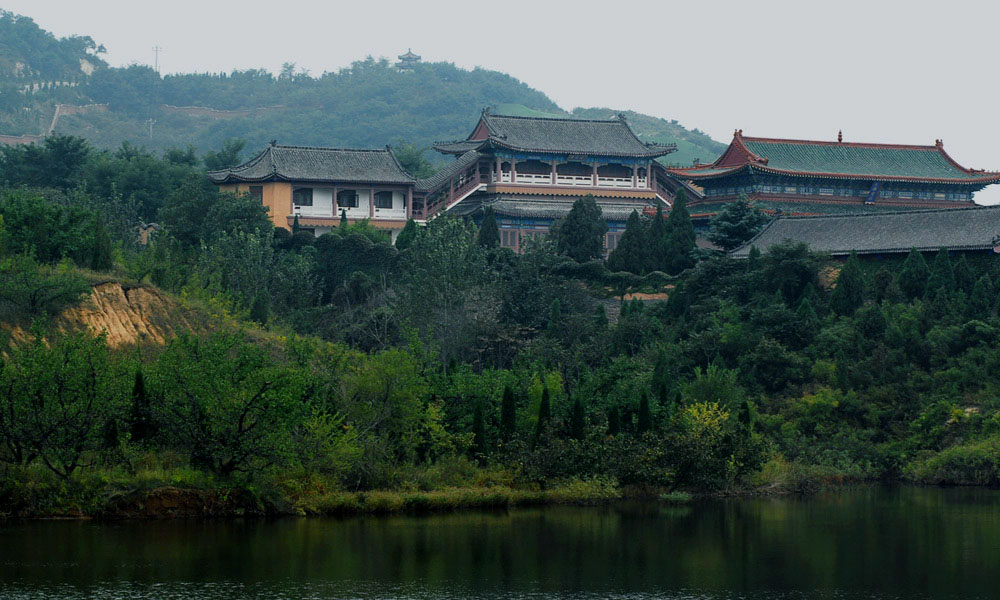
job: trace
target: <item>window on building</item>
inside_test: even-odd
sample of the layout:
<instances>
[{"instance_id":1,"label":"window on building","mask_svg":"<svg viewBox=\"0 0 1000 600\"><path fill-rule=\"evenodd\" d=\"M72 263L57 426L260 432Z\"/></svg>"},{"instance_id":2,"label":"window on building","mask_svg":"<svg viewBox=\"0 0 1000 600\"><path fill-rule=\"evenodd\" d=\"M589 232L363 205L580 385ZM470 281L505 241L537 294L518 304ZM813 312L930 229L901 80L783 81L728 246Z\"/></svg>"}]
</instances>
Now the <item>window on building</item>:
<instances>
[{"instance_id":1,"label":"window on building","mask_svg":"<svg viewBox=\"0 0 1000 600\"><path fill-rule=\"evenodd\" d=\"M251 199L259 203L263 203L263 186L249 186L249 192Z\"/></svg>"},{"instance_id":2,"label":"window on building","mask_svg":"<svg viewBox=\"0 0 1000 600\"><path fill-rule=\"evenodd\" d=\"M357 208L359 205L359 198L358 193L354 190L343 190L338 192L337 197L337 203L339 207L346 208Z\"/></svg>"},{"instance_id":3,"label":"window on building","mask_svg":"<svg viewBox=\"0 0 1000 600\"><path fill-rule=\"evenodd\" d=\"M901 191L898 193L898 197L902 199L909 199L913 197L913 193L909 191Z\"/></svg>"},{"instance_id":4,"label":"window on building","mask_svg":"<svg viewBox=\"0 0 1000 600\"><path fill-rule=\"evenodd\" d=\"M822 195L833 195L834 193L834 189L832 188L819 188L819 194Z\"/></svg>"},{"instance_id":5,"label":"window on building","mask_svg":"<svg viewBox=\"0 0 1000 600\"><path fill-rule=\"evenodd\" d=\"M517 242L518 230L514 229L500 229L501 246L511 248L515 247Z\"/></svg>"},{"instance_id":6,"label":"window on building","mask_svg":"<svg viewBox=\"0 0 1000 600\"><path fill-rule=\"evenodd\" d=\"M616 247L619 239L621 235L620 233L608 233L606 241L607 251L609 252L613 251Z\"/></svg>"},{"instance_id":7,"label":"window on building","mask_svg":"<svg viewBox=\"0 0 1000 600\"><path fill-rule=\"evenodd\" d=\"M375 208L382 209L393 209L393 193L388 191L375 192L374 201Z\"/></svg>"},{"instance_id":8,"label":"window on building","mask_svg":"<svg viewBox=\"0 0 1000 600\"><path fill-rule=\"evenodd\" d=\"M313 206L313 188L294 188L292 198L293 204L297 206Z\"/></svg>"}]
</instances>

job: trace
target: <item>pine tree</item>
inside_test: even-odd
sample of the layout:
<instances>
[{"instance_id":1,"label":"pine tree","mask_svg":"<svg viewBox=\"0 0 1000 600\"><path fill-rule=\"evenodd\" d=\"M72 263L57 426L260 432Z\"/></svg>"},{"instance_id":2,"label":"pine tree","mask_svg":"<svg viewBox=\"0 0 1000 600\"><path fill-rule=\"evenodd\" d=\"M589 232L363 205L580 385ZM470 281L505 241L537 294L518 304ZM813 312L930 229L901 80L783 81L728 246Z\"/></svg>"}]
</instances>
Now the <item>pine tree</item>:
<instances>
[{"instance_id":1,"label":"pine tree","mask_svg":"<svg viewBox=\"0 0 1000 600\"><path fill-rule=\"evenodd\" d=\"M810 298L804 296L797 307L796 316L799 320L808 330L813 331L819 328L820 323L819 318L812 305Z\"/></svg>"},{"instance_id":2,"label":"pine tree","mask_svg":"<svg viewBox=\"0 0 1000 600\"><path fill-rule=\"evenodd\" d=\"M633 210L626 223L626 227L615 249L610 253L607 263L608 269L614 272L625 271L640 274L644 273L648 260L648 243L645 229L637 211Z\"/></svg>"},{"instance_id":3,"label":"pine tree","mask_svg":"<svg viewBox=\"0 0 1000 600\"><path fill-rule=\"evenodd\" d=\"M830 308L839 315L850 316L863 304L865 296L865 286L864 277L860 263L856 253L852 251L837 279L836 285L830 297Z\"/></svg>"},{"instance_id":4,"label":"pine tree","mask_svg":"<svg viewBox=\"0 0 1000 600\"><path fill-rule=\"evenodd\" d=\"M652 428L652 417L648 395L645 391L641 393L638 416L637 431L640 435L644 433L649 432Z\"/></svg>"},{"instance_id":5,"label":"pine tree","mask_svg":"<svg viewBox=\"0 0 1000 600\"><path fill-rule=\"evenodd\" d=\"M294 234L299 232L301 228L300 227L299 216L297 213L294 217L292 228L292 232L293 236Z\"/></svg>"},{"instance_id":6,"label":"pine tree","mask_svg":"<svg viewBox=\"0 0 1000 600\"><path fill-rule=\"evenodd\" d=\"M923 297L927 289L927 282L929 275L929 269L923 256L914 247L907 257L900 272L899 279L899 286L908 299L918 298Z\"/></svg>"},{"instance_id":7,"label":"pine tree","mask_svg":"<svg viewBox=\"0 0 1000 600\"><path fill-rule=\"evenodd\" d=\"M608 411L608 426L607 435L612 436L618 436L621 432L621 418L619 408L615 406Z\"/></svg>"},{"instance_id":8,"label":"pine tree","mask_svg":"<svg viewBox=\"0 0 1000 600\"><path fill-rule=\"evenodd\" d=\"M505 386L502 397L500 423L500 438L502 443L508 443L514 436L516 429L516 405L513 391L509 386Z\"/></svg>"},{"instance_id":9,"label":"pine tree","mask_svg":"<svg viewBox=\"0 0 1000 600\"><path fill-rule=\"evenodd\" d=\"M710 241L728 251L733 250L753 238L770 219L767 215L754 206L750 204L745 196L741 196L734 202L729 204L711 220L708 237Z\"/></svg>"},{"instance_id":10,"label":"pine tree","mask_svg":"<svg viewBox=\"0 0 1000 600\"><path fill-rule=\"evenodd\" d=\"M486 453L487 449L486 445L484 420L482 406L482 401L477 401L474 409L473 422L473 457L481 464L485 464Z\"/></svg>"},{"instance_id":11,"label":"pine tree","mask_svg":"<svg viewBox=\"0 0 1000 600\"><path fill-rule=\"evenodd\" d=\"M416 222L412 218L407 220L407 221L403 228L397 236L395 243L397 250L402 251L410 247L418 234Z\"/></svg>"},{"instance_id":12,"label":"pine tree","mask_svg":"<svg viewBox=\"0 0 1000 600\"><path fill-rule=\"evenodd\" d=\"M477 237L478 245L488 248L495 248L499 246L500 242L500 233L496 222L493 208L488 206L483 209L483 217Z\"/></svg>"},{"instance_id":13,"label":"pine tree","mask_svg":"<svg viewBox=\"0 0 1000 600\"><path fill-rule=\"evenodd\" d=\"M143 373L141 369L137 369L132 392L129 422L130 428L130 436L133 441L140 442L149 440L155 433L155 429L151 406L145 386Z\"/></svg>"},{"instance_id":14,"label":"pine tree","mask_svg":"<svg viewBox=\"0 0 1000 600\"><path fill-rule=\"evenodd\" d=\"M646 252L647 257L646 272L652 272L656 271L665 272L667 268L666 259L668 244L666 219L663 214L663 207L658 203L654 218L647 229Z\"/></svg>"},{"instance_id":15,"label":"pine tree","mask_svg":"<svg viewBox=\"0 0 1000 600\"><path fill-rule=\"evenodd\" d=\"M666 271L671 275L675 275L688 268L694 266L694 259L690 256L696 245L696 237L689 213L686 206L686 194L683 188L677 192L667 223Z\"/></svg>"},{"instance_id":16,"label":"pine tree","mask_svg":"<svg viewBox=\"0 0 1000 600\"><path fill-rule=\"evenodd\" d=\"M542 393L534 435L532 449L536 448L546 432L551 417L550 394L548 388L544 387Z\"/></svg>"},{"instance_id":17,"label":"pine tree","mask_svg":"<svg viewBox=\"0 0 1000 600\"><path fill-rule=\"evenodd\" d=\"M93 245L90 264L91 269L98 271L109 271L113 267L112 252L112 245L111 240L103 224L103 220L99 216L96 220L93 236Z\"/></svg>"},{"instance_id":18,"label":"pine tree","mask_svg":"<svg viewBox=\"0 0 1000 600\"><path fill-rule=\"evenodd\" d=\"M932 297L937 290L942 288L950 293L955 290L956 286L954 273L947 248L941 248L932 263L930 269L925 296Z\"/></svg>"},{"instance_id":19,"label":"pine tree","mask_svg":"<svg viewBox=\"0 0 1000 600\"><path fill-rule=\"evenodd\" d=\"M571 428L570 435L572 439L581 440L583 439L585 432L585 419L583 407L579 397L577 397L574 402L571 417Z\"/></svg>"}]
</instances>

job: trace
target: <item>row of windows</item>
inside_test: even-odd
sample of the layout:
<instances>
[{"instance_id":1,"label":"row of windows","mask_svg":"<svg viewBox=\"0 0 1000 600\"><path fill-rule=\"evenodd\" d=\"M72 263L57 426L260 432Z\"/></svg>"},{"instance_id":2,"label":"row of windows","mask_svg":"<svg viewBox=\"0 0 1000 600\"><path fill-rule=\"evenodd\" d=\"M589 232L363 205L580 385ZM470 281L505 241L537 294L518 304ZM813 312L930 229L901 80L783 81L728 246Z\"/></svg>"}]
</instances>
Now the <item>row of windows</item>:
<instances>
[{"instance_id":1,"label":"row of windows","mask_svg":"<svg viewBox=\"0 0 1000 600\"><path fill-rule=\"evenodd\" d=\"M359 195L356 190L342 190L337 192L337 205L346 208L357 208L359 205ZM299 206L313 206L313 188L300 187L293 190L292 199L294 205ZM374 194L374 202L375 208L386 209L393 209L393 192L389 191L381 191ZM251 186L251 196L256 198L254 188L258 189L259 198L262 199L262 188L259 186Z\"/></svg>"},{"instance_id":2,"label":"row of windows","mask_svg":"<svg viewBox=\"0 0 1000 600\"><path fill-rule=\"evenodd\" d=\"M855 197L867 197L869 193L868 189L776 185L757 185L755 186L739 186L724 188L709 188L705 190L705 196L729 196L741 194L765 193L809 195ZM970 193L952 192L905 191L899 190L880 190L879 197L883 198L953 200L970 200Z\"/></svg>"}]
</instances>

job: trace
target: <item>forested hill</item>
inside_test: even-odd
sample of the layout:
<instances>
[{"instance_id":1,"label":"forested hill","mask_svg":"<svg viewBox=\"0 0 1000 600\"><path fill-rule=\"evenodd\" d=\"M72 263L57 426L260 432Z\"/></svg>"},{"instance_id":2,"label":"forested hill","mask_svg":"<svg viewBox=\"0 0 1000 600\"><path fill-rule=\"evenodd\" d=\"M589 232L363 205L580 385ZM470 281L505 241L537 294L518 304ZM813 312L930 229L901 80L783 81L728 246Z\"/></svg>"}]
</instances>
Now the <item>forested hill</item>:
<instances>
[{"instance_id":1,"label":"forested hill","mask_svg":"<svg viewBox=\"0 0 1000 600\"><path fill-rule=\"evenodd\" d=\"M87 108L62 110L53 133L83 136L99 147L116 148L124 141L153 150L194 146L198 152L220 147L226 139L243 138L250 153L273 139L290 144L359 147L376 147L405 141L427 149L433 141L462 138L469 134L482 108L493 107L499 112L528 113L606 118L620 111L616 109L580 109L568 114L543 93L504 73L482 69L464 70L450 63L422 63L412 72L400 72L388 60L367 58L337 71L313 76L288 63L278 75L262 70L235 71L231 73L159 75L149 66L133 65L123 68L109 68L95 56L102 49L89 38L56 38L26 18L3 14L4 35L0 44L0 64L8 73L31 56L30 70L44 81L40 89L23 90L24 85L0 87L0 135L42 135L50 131L57 103ZM696 157L703 161L714 159L724 147L696 130L690 131L673 121L629 113L634 127L645 140L678 144L679 151L667 157L670 162L690 164ZM85 57L97 68L71 86L58 83Z\"/></svg>"},{"instance_id":2,"label":"forested hill","mask_svg":"<svg viewBox=\"0 0 1000 600\"><path fill-rule=\"evenodd\" d=\"M67 82L75 80L97 68L105 66L104 62L98 55L105 51L88 36L75 36L59 39L37 26L32 19L6 11L0 10L0 84L18 83L25 85L29 83L54 81Z\"/></svg>"}]
</instances>

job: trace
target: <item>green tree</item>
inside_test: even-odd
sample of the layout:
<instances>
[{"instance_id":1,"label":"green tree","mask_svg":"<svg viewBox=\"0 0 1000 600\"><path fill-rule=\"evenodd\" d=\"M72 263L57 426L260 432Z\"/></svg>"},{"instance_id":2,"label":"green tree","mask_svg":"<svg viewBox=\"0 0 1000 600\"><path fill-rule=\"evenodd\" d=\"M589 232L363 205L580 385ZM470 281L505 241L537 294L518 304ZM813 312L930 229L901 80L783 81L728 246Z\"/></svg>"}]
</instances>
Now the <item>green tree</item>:
<instances>
[{"instance_id":1,"label":"green tree","mask_svg":"<svg viewBox=\"0 0 1000 600\"><path fill-rule=\"evenodd\" d=\"M493 208L488 206L484 208L482 222L480 226L477 238L477 242L482 246L490 249L499 247L500 241L500 233L495 218Z\"/></svg>"},{"instance_id":2,"label":"green tree","mask_svg":"<svg viewBox=\"0 0 1000 600\"><path fill-rule=\"evenodd\" d=\"M501 405L500 426L500 441L505 444L510 442L513 438L516 430L516 405L513 391L509 386L505 386L503 392Z\"/></svg>"},{"instance_id":3,"label":"green tree","mask_svg":"<svg viewBox=\"0 0 1000 600\"><path fill-rule=\"evenodd\" d=\"M472 434L473 434L473 458L481 464L485 464L486 459L487 447L485 428L482 406L482 401L476 401L474 410Z\"/></svg>"},{"instance_id":4,"label":"green tree","mask_svg":"<svg viewBox=\"0 0 1000 600\"><path fill-rule=\"evenodd\" d=\"M429 162L425 156L427 148L421 148L414 144L400 140L391 150L393 154L404 170L417 179L424 179L433 175L435 171L434 166Z\"/></svg>"},{"instance_id":5,"label":"green tree","mask_svg":"<svg viewBox=\"0 0 1000 600\"><path fill-rule=\"evenodd\" d=\"M95 224L93 236L93 246L90 263L90 268L96 271L107 271L111 270L113 266L112 255L112 245L111 240L104 226L103 219L98 216L95 220Z\"/></svg>"},{"instance_id":6,"label":"green tree","mask_svg":"<svg viewBox=\"0 0 1000 600\"><path fill-rule=\"evenodd\" d=\"M667 220L667 240L666 265L668 273L675 275L693 266L695 262L691 254L696 246L696 237L689 213L686 206L686 192L681 188L675 197L673 206Z\"/></svg>"},{"instance_id":7,"label":"green tree","mask_svg":"<svg viewBox=\"0 0 1000 600\"><path fill-rule=\"evenodd\" d=\"M604 240L608 229L601 210L593 196L589 194L576 200L567 216L553 231L558 251L578 262L583 262L602 257L604 252Z\"/></svg>"},{"instance_id":8,"label":"green tree","mask_svg":"<svg viewBox=\"0 0 1000 600\"><path fill-rule=\"evenodd\" d=\"M293 235L299 233L301 228L298 213L294 217L292 226L291 231Z\"/></svg>"},{"instance_id":9,"label":"green tree","mask_svg":"<svg viewBox=\"0 0 1000 600\"><path fill-rule=\"evenodd\" d=\"M963 253L955 263L953 271L954 275L956 289L965 292L967 295L971 293L976 281L967 259L966 254Z\"/></svg>"},{"instance_id":10,"label":"green tree","mask_svg":"<svg viewBox=\"0 0 1000 600\"><path fill-rule=\"evenodd\" d=\"M397 236L395 243L395 247L400 251L403 251L411 246L418 233L416 222L412 218L407 220L407 221L403 228Z\"/></svg>"},{"instance_id":11,"label":"green tree","mask_svg":"<svg viewBox=\"0 0 1000 600\"><path fill-rule=\"evenodd\" d=\"M559 302L559 298L554 298L550 307L549 316L547 324L547 332L551 335L557 334L561 325L562 317L561 303Z\"/></svg>"},{"instance_id":12,"label":"green tree","mask_svg":"<svg viewBox=\"0 0 1000 600\"><path fill-rule=\"evenodd\" d=\"M969 297L967 309L967 318L984 320L991 315L994 302L994 296L991 283L988 277L984 275L977 280Z\"/></svg>"},{"instance_id":13,"label":"green tree","mask_svg":"<svg viewBox=\"0 0 1000 600\"><path fill-rule=\"evenodd\" d=\"M532 449L537 448L539 444L543 439L547 432L551 415L550 395L548 387L544 387L542 393L532 444Z\"/></svg>"},{"instance_id":14,"label":"green tree","mask_svg":"<svg viewBox=\"0 0 1000 600\"><path fill-rule=\"evenodd\" d=\"M747 201L746 197L741 195L737 200L729 204L711 220L708 239L728 252L742 245L754 237L770 219L768 216Z\"/></svg>"},{"instance_id":15,"label":"green tree","mask_svg":"<svg viewBox=\"0 0 1000 600\"><path fill-rule=\"evenodd\" d=\"M608 268L612 271L626 271L641 275L644 272L649 261L648 255L649 245L645 228L637 211L633 210L626 223L626 228L614 250L610 254L607 262Z\"/></svg>"},{"instance_id":16,"label":"green tree","mask_svg":"<svg viewBox=\"0 0 1000 600\"><path fill-rule=\"evenodd\" d=\"M215 171L224 169L241 164L241 156L246 144L246 140L238 139L228 139L224 141L222 147L217 151L210 151L205 154L203 160L206 167L209 171Z\"/></svg>"},{"instance_id":17,"label":"green tree","mask_svg":"<svg viewBox=\"0 0 1000 600\"><path fill-rule=\"evenodd\" d=\"M647 230L646 251L647 258L646 271L651 272L657 271L665 272L667 268L666 262L668 250L667 222L663 214L663 207L658 202L656 212Z\"/></svg>"},{"instance_id":18,"label":"green tree","mask_svg":"<svg viewBox=\"0 0 1000 600\"><path fill-rule=\"evenodd\" d=\"M923 297L927 290L928 279L930 271L922 254L914 248L910 252L905 261L899 275L899 286L908 299L911 299Z\"/></svg>"},{"instance_id":19,"label":"green tree","mask_svg":"<svg viewBox=\"0 0 1000 600\"><path fill-rule=\"evenodd\" d=\"M637 424L637 431L640 435L650 431L652 428L652 416L650 407L648 394L646 392L642 392L640 396L640 400Z\"/></svg>"},{"instance_id":20,"label":"green tree","mask_svg":"<svg viewBox=\"0 0 1000 600\"><path fill-rule=\"evenodd\" d=\"M619 435L621 432L621 416L618 406L613 406L608 412L608 424L607 435L613 437Z\"/></svg>"},{"instance_id":21,"label":"green tree","mask_svg":"<svg viewBox=\"0 0 1000 600\"><path fill-rule=\"evenodd\" d=\"M347 229L348 225L348 221L346 213L346 209L342 209L338 226L338 231L343 231Z\"/></svg>"},{"instance_id":22,"label":"green tree","mask_svg":"<svg viewBox=\"0 0 1000 600\"><path fill-rule=\"evenodd\" d=\"M260 292L254 296L253 303L251 304L249 317L251 321L255 322L261 325L267 325L270 315L270 295L266 292Z\"/></svg>"},{"instance_id":23,"label":"green tree","mask_svg":"<svg viewBox=\"0 0 1000 600\"><path fill-rule=\"evenodd\" d=\"M931 298L938 289L944 289L949 293L955 291L956 287L955 276L947 248L941 248L935 257L930 267L930 271L927 283L926 295Z\"/></svg>"},{"instance_id":24,"label":"green tree","mask_svg":"<svg viewBox=\"0 0 1000 600\"><path fill-rule=\"evenodd\" d=\"M156 432L156 427L151 402L146 388L144 375L141 368L137 367L130 400L129 427L131 441L144 442L151 440Z\"/></svg>"},{"instance_id":25,"label":"green tree","mask_svg":"<svg viewBox=\"0 0 1000 600\"><path fill-rule=\"evenodd\" d=\"M836 285L830 297L830 308L839 315L850 316L863 304L865 297L865 288L864 275L857 255L853 250L837 278Z\"/></svg>"},{"instance_id":26,"label":"green tree","mask_svg":"<svg viewBox=\"0 0 1000 600\"><path fill-rule=\"evenodd\" d=\"M585 418L583 405L578 395L574 400L570 422L570 435L571 439L582 440L585 434Z\"/></svg>"},{"instance_id":27,"label":"green tree","mask_svg":"<svg viewBox=\"0 0 1000 600\"><path fill-rule=\"evenodd\" d=\"M55 314L65 307L74 304L84 295L90 291L90 287L84 278L80 275L65 262L55 266L41 265L29 255L15 255L0 260L0 306L5 304L29 315Z\"/></svg>"}]
</instances>

